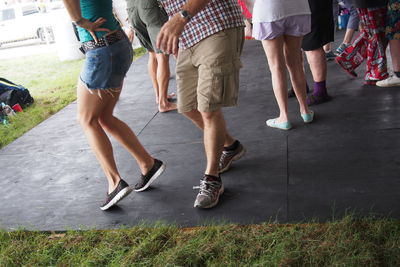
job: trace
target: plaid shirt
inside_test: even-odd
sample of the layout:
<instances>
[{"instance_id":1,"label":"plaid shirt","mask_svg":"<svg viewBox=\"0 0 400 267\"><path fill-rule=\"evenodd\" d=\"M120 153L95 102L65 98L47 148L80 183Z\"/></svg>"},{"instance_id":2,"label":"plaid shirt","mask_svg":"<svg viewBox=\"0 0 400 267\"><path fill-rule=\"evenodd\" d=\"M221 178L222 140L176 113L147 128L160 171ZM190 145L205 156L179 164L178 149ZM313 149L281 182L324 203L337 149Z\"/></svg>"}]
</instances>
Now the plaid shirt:
<instances>
[{"instance_id":1,"label":"plaid shirt","mask_svg":"<svg viewBox=\"0 0 400 267\"><path fill-rule=\"evenodd\" d=\"M242 12L236 0L211 0L211 2L201 11L193 17L185 27L184 31L179 40L179 47L183 49L190 48L202 40L211 35L225 29L237 27L244 27ZM186 0L159 0L170 17L171 17L180 11L182 6L188 1Z\"/></svg>"}]
</instances>

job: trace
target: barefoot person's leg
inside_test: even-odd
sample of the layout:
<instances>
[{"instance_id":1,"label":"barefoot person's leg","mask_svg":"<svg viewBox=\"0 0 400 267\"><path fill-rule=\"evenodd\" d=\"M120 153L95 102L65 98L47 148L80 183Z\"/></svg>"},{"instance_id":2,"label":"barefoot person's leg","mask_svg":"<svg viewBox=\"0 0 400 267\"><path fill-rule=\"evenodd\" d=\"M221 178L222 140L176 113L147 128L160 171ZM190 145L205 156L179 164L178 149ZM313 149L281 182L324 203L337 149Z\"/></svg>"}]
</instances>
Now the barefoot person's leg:
<instances>
[{"instance_id":1,"label":"barefoot person's leg","mask_svg":"<svg viewBox=\"0 0 400 267\"><path fill-rule=\"evenodd\" d=\"M158 108L160 112L166 112L177 109L176 104L174 103L169 102L168 97L168 91L170 75L169 58L169 56L165 54L161 53L157 53L156 56L158 64L157 65L157 73L158 95L158 104L159 104Z\"/></svg>"}]
</instances>

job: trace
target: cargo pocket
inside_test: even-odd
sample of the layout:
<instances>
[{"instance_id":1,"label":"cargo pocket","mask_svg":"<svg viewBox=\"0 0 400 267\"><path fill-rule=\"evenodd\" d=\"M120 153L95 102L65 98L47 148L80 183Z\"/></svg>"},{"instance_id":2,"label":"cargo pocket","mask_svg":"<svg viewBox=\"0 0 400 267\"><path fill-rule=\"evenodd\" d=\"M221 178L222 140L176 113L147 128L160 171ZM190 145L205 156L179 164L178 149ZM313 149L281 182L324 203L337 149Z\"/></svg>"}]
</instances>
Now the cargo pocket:
<instances>
[{"instance_id":1,"label":"cargo pocket","mask_svg":"<svg viewBox=\"0 0 400 267\"><path fill-rule=\"evenodd\" d=\"M213 81L211 93L211 100L210 104L221 104L224 106L229 106L236 105L238 99L239 83L239 74L242 64L239 57L237 57L230 62L223 63L218 66L214 66L211 68L213 75Z\"/></svg>"},{"instance_id":2,"label":"cargo pocket","mask_svg":"<svg viewBox=\"0 0 400 267\"><path fill-rule=\"evenodd\" d=\"M222 64L217 66L213 66L210 68L212 75L212 84L210 94L210 98L209 100L211 105L216 104L223 104L229 96L229 86L232 76L234 69L233 62L220 63Z\"/></svg>"}]
</instances>

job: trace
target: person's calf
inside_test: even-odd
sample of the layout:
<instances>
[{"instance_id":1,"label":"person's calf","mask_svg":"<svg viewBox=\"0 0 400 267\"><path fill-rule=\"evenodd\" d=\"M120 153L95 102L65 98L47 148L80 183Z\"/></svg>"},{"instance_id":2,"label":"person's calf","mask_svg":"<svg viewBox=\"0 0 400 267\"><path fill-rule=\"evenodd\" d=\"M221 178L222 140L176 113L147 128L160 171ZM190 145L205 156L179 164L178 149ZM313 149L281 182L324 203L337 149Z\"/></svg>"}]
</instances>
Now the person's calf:
<instances>
[{"instance_id":1,"label":"person's calf","mask_svg":"<svg viewBox=\"0 0 400 267\"><path fill-rule=\"evenodd\" d=\"M192 111L184 112L183 115L192 121L199 129L203 130L204 128L204 122L201 113L197 110L190 110Z\"/></svg>"}]
</instances>

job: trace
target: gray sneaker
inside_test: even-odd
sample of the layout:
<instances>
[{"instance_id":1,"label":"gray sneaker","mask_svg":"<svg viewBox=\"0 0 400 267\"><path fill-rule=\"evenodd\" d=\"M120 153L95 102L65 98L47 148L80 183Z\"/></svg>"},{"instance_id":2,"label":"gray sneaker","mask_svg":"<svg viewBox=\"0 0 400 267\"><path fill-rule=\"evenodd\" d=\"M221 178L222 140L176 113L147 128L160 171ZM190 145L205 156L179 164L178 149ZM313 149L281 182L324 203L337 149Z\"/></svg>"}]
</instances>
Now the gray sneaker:
<instances>
[{"instance_id":1,"label":"gray sneaker","mask_svg":"<svg viewBox=\"0 0 400 267\"><path fill-rule=\"evenodd\" d=\"M211 208L217 205L219 200L219 196L223 194L224 190L224 189L223 185L221 181L218 181L208 176L206 174L202 180L200 180L200 186L196 186L192 188L195 189L199 189L199 192L194 203L194 207L201 208Z\"/></svg>"},{"instance_id":2,"label":"gray sneaker","mask_svg":"<svg viewBox=\"0 0 400 267\"><path fill-rule=\"evenodd\" d=\"M228 171L233 161L235 161L239 159L245 155L246 151L246 150L242 144L240 142L238 146L235 150L232 151L228 151L224 150L221 155L219 162L219 173L222 173Z\"/></svg>"}]
</instances>

